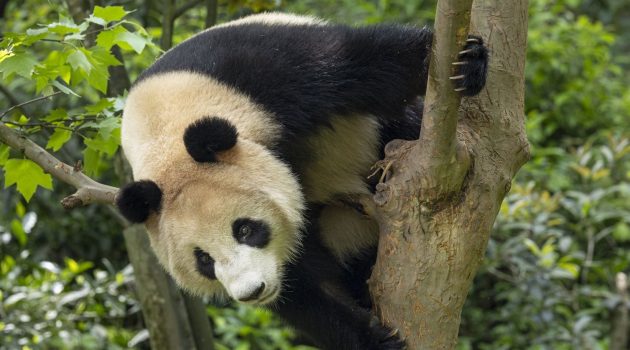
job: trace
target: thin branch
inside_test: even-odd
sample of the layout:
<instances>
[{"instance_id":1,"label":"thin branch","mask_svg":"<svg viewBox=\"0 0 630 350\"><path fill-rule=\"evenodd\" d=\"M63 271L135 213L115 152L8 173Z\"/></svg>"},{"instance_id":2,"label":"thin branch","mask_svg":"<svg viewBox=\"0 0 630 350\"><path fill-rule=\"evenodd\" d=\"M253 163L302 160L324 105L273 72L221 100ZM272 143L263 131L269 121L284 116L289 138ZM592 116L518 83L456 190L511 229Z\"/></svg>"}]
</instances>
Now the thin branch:
<instances>
[{"instance_id":1,"label":"thin branch","mask_svg":"<svg viewBox=\"0 0 630 350\"><path fill-rule=\"evenodd\" d=\"M470 21L470 16L472 4L472 0L440 0L437 5L435 24L435 31L431 54L428 83L420 138L426 140L426 145L432 145L432 151L423 147L423 151L438 155L444 159L450 159L455 155L456 133L458 113L461 98L460 94L453 91L453 85L450 79L453 71L452 62L456 61L460 49L467 38Z\"/></svg>"},{"instance_id":2,"label":"thin branch","mask_svg":"<svg viewBox=\"0 0 630 350\"><path fill-rule=\"evenodd\" d=\"M22 123L7 121L3 121L4 124L8 125L12 125L18 127L36 127L52 129L60 129L69 131L73 132L77 131L73 128L71 128L64 125L56 125L52 123L45 122L31 123Z\"/></svg>"},{"instance_id":3,"label":"thin branch","mask_svg":"<svg viewBox=\"0 0 630 350\"><path fill-rule=\"evenodd\" d=\"M61 93L61 91L58 91L51 94L43 96L30 100L24 102L13 106L8 109L1 114L0 115L0 119L7 115L11 111L29 104L43 100L57 95Z\"/></svg>"},{"instance_id":4,"label":"thin branch","mask_svg":"<svg viewBox=\"0 0 630 350\"><path fill-rule=\"evenodd\" d=\"M77 188L77 192L63 199L61 203L64 208L69 209L93 203L101 203L112 204L119 189L99 183L86 176L79 170L59 160L32 141L16 132L2 123L0 123L0 140L8 145L12 148L23 152L25 156L39 165L47 172L62 181Z\"/></svg>"},{"instance_id":5,"label":"thin branch","mask_svg":"<svg viewBox=\"0 0 630 350\"><path fill-rule=\"evenodd\" d=\"M205 0L206 14L205 24L205 28L209 28L215 25L217 20L217 13L218 1L216 0Z\"/></svg>"},{"instance_id":6,"label":"thin branch","mask_svg":"<svg viewBox=\"0 0 630 350\"><path fill-rule=\"evenodd\" d=\"M385 148L385 164L391 161L401 160L391 165L395 173L406 157L410 157L417 166L416 174L421 177L418 196L426 203L436 203L444 200L461 189L471 163L469 151L463 143L458 142L456 133L461 95L454 90L454 86L450 78L453 74L453 63L457 60L459 51L467 37L470 21L470 15L472 0L439 0L437 6L435 30L430 56L429 74L419 141L390 143ZM376 204L381 205L387 202L393 194L384 186L382 191L377 189ZM427 208L438 208L433 205Z\"/></svg>"},{"instance_id":7,"label":"thin branch","mask_svg":"<svg viewBox=\"0 0 630 350\"><path fill-rule=\"evenodd\" d=\"M619 302L613 313L613 318L612 331L610 343L610 350L623 350L628 349L629 342L630 322L629 314L630 300L628 293L628 278L626 274L621 272L617 273L615 281Z\"/></svg>"},{"instance_id":8,"label":"thin branch","mask_svg":"<svg viewBox=\"0 0 630 350\"><path fill-rule=\"evenodd\" d=\"M190 1L179 8L177 8L174 14L173 19L174 20L181 16L186 12L196 6L200 4L202 0L192 0Z\"/></svg>"}]
</instances>

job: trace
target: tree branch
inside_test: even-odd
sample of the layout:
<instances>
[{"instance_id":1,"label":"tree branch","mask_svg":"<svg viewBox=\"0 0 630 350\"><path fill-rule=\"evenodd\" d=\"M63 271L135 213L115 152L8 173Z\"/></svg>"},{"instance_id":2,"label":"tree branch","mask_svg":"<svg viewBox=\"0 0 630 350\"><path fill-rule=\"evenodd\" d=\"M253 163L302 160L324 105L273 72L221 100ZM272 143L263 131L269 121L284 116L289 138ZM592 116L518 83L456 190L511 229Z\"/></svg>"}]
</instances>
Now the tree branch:
<instances>
[{"instance_id":1,"label":"tree branch","mask_svg":"<svg viewBox=\"0 0 630 350\"><path fill-rule=\"evenodd\" d=\"M217 20L217 12L218 1L216 0L205 0L206 13L205 24L205 28L209 28L215 25Z\"/></svg>"},{"instance_id":2,"label":"tree branch","mask_svg":"<svg viewBox=\"0 0 630 350\"><path fill-rule=\"evenodd\" d=\"M382 321L400 330L410 349L452 349L456 346L462 308L473 279L485 252L489 235L503 199L516 172L528 158L528 145L524 127L524 68L527 31L527 0L474 0L471 17L466 13L471 1L440 0L438 6L429 81L420 140L391 142L385 148L386 157L380 166L391 171L378 186L374 201L381 233L377 260L369 284L376 311ZM474 32L483 36L491 52L486 86L480 95L460 101L448 78L460 46L468 35L467 21Z\"/></svg>"},{"instance_id":3,"label":"tree branch","mask_svg":"<svg viewBox=\"0 0 630 350\"><path fill-rule=\"evenodd\" d=\"M39 165L47 172L62 181L77 188L77 192L63 199L61 203L64 208L69 209L94 203L102 203L109 204L113 203L118 190L117 188L99 183L86 176L78 169L62 162L49 153L37 144L8 127L4 123L0 123L0 140L8 145L12 148L21 151L27 157Z\"/></svg>"},{"instance_id":4,"label":"tree branch","mask_svg":"<svg viewBox=\"0 0 630 350\"><path fill-rule=\"evenodd\" d=\"M0 120L13 110L17 109L21 109L24 106L46 99L53 97L61 93L61 91L58 91L51 94L43 96L26 101L22 103L16 104L6 110L1 114L0 115Z\"/></svg>"},{"instance_id":5,"label":"tree branch","mask_svg":"<svg viewBox=\"0 0 630 350\"><path fill-rule=\"evenodd\" d=\"M200 4L202 0L192 0L187 3L176 9L174 14L173 19L174 20L181 16L186 12L196 6Z\"/></svg>"},{"instance_id":6,"label":"tree branch","mask_svg":"<svg viewBox=\"0 0 630 350\"><path fill-rule=\"evenodd\" d=\"M447 178L440 176L436 193L427 193L426 200L433 199L459 190L470 165L470 157L468 151L457 141L456 134L459 107L461 100L461 95L453 91L453 85L449 77L453 76L453 68L452 63L457 61L458 55L469 33L470 15L472 0L440 0L437 4L435 24L435 31L430 60L429 75L420 135L420 142L416 148L415 156L426 158L428 167L422 172L428 177L434 177L438 174L446 174ZM448 168L448 172L443 171Z\"/></svg>"},{"instance_id":7,"label":"tree branch","mask_svg":"<svg viewBox=\"0 0 630 350\"><path fill-rule=\"evenodd\" d=\"M623 350L628 349L629 341L630 324L629 317L630 300L628 292L628 278L626 274L622 272L617 273L615 281L617 293L619 300L613 311L612 324L612 328L610 344L610 350Z\"/></svg>"}]
</instances>

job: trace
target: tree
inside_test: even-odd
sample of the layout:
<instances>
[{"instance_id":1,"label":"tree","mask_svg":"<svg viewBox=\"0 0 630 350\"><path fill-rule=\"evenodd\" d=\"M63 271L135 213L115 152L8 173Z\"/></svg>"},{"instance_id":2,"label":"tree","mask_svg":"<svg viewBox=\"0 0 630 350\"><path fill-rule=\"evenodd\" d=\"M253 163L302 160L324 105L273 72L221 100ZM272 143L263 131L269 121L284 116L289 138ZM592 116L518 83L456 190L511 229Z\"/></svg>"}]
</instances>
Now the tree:
<instances>
[{"instance_id":1,"label":"tree","mask_svg":"<svg viewBox=\"0 0 630 350\"><path fill-rule=\"evenodd\" d=\"M469 15L472 1L442 1L438 4L427 94L420 137L418 141L389 143L386 148L386 158L379 164L388 175L387 181L378 185L373 204L364 201L379 222L381 230L377 263L370 281L370 287L379 317L400 330L411 349L452 349L456 344L461 312L470 285L484 253L489 235L504 195L509 191L512 178L529 157L529 147L524 130L524 71L527 25L527 1L476 0ZM491 51L490 68L486 89L479 96L464 100L461 106L449 80L452 71L449 63L456 61L458 51L468 32L469 18L472 32L483 36Z\"/></svg>"},{"instance_id":2,"label":"tree","mask_svg":"<svg viewBox=\"0 0 630 350\"><path fill-rule=\"evenodd\" d=\"M481 96L465 100L460 109L460 100L450 84L451 66L467 34L472 0L462 2L441 0L438 4L438 14L425 112L420 140L412 142L393 142L386 147L386 158L379 163L386 176L374 199L364 198L361 202L380 223L382 234L377 265L371 281L371 289L380 318L400 329L412 349L431 349L452 348L456 342L461 308L477 267L483 255L491 226L503 198L515 173L528 157L528 146L523 129L523 75L527 14L527 1L477 0L471 16L473 32L483 35L492 50L491 66L487 89ZM111 203L117 189L96 183L82 174L80 169L60 162L34 143L0 123L0 140L23 153L57 178L78 188L77 192L61 203L69 209L94 202ZM149 293L164 291L164 298L175 303L156 304L150 320L160 321L165 310L172 313L164 319L176 322L183 319L177 308L179 295L164 285L164 278L154 275ZM156 326L152 333L154 347L190 344L191 331L172 335L168 328ZM125 231L128 244L141 236L142 232L132 228ZM140 255L134 264L138 273L145 267L153 267ZM120 45L139 45L138 41L128 40ZM171 29L175 16L171 16L165 25ZM151 312L152 305L144 303L145 312ZM171 46L168 38L163 41L165 47ZM150 300L153 296L147 293L143 299ZM78 67L85 62L74 60ZM183 335L182 340L169 341Z\"/></svg>"}]
</instances>

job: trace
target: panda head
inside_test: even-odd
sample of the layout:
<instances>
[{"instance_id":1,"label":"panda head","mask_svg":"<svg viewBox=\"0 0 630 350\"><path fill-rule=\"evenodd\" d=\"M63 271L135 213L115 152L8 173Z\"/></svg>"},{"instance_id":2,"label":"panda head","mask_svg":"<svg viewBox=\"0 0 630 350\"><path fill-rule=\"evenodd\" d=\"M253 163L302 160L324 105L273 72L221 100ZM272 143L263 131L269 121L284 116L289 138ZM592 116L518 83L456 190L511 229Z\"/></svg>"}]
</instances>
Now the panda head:
<instances>
[{"instance_id":1,"label":"panda head","mask_svg":"<svg viewBox=\"0 0 630 350\"><path fill-rule=\"evenodd\" d=\"M150 234L151 244L159 260L180 286L194 294L219 298L229 297L242 303L267 304L274 301L281 291L285 266L290 262L299 248L301 236L303 201L299 185L287 166L278 160L263 146L239 137L237 129L228 121L218 117L204 117L190 124L185 130L183 140L187 161L159 174L156 178L137 181L122 188L115 202L122 213L130 222L145 223Z\"/></svg>"}]
</instances>

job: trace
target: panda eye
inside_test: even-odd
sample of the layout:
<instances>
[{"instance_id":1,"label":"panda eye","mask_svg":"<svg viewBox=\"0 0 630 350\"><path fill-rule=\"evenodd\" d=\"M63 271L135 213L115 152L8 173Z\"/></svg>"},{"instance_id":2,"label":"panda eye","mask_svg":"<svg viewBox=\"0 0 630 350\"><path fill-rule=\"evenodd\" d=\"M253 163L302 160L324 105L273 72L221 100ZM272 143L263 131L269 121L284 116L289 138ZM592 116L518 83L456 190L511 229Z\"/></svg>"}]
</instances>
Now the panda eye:
<instances>
[{"instance_id":1,"label":"panda eye","mask_svg":"<svg viewBox=\"0 0 630 350\"><path fill-rule=\"evenodd\" d=\"M239 243L258 248L263 248L270 242L270 231L268 225L263 221L246 218L239 218L233 222L233 236Z\"/></svg>"},{"instance_id":2,"label":"panda eye","mask_svg":"<svg viewBox=\"0 0 630 350\"><path fill-rule=\"evenodd\" d=\"M197 271L204 276L210 279L216 279L215 271L214 266L215 261L209 254L200 249L197 246L194 250L194 254L196 259L196 263Z\"/></svg>"},{"instance_id":3,"label":"panda eye","mask_svg":"<svg viewBox=\"0 0 630 350\"><path fill-rule=\"evenodd\" d=\"M250 226L246 224L244 224L240 227L239 232L239 233L242 238L246 238L251 232L252 231Z\"/></svg>"}]
</instances>

